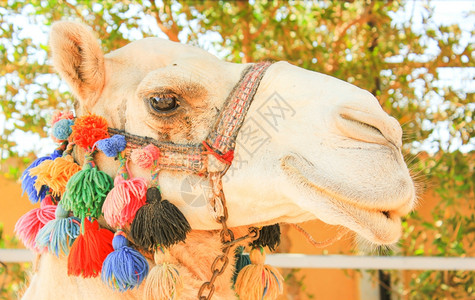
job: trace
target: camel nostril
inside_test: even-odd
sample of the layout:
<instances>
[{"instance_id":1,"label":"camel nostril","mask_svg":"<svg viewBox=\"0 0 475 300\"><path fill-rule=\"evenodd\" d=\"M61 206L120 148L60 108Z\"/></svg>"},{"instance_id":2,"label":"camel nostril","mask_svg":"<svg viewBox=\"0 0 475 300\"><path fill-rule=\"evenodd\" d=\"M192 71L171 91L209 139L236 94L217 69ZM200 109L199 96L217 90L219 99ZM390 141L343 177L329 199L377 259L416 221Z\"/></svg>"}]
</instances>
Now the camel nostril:
<instances>
[{"instance_id":1,"label":"camel nostril","mask_svg":"<svg viewBox=\"0 0 475 300\"><path fill-rule=\"evenodd\" d=\"M344 107L339 110L337 126L347 137L365 142L386 145L391 144L397 148L400 148L402 144L402 131L398 122L394 119L386 115L382 110L377 112L367 112L346 107Z\"/></svg>"},{"instance_id":2,"label":"camel nostril","mask_svg":"<svg viewBox=\"0 0 475 300\"><path fill-rule=\"evenodd\" d=\"M357 125L361 127L363 127L368 130L378 134L384 137L384 134L376 127L370 124L357 120L353 119L350 117L344 114L340 114L340 117L348 121L353 122Z\"/></svg>"},{"instance_id":3,"label":"camel nostril","mask_svg":"<svg viewBox=\"0 0 475 300\"><path fill-rule=\"evenodd\" d=\"M389 211L382 211L381 213L388 219L390 219L390 215Z\"/></svg>"}]
</instances>

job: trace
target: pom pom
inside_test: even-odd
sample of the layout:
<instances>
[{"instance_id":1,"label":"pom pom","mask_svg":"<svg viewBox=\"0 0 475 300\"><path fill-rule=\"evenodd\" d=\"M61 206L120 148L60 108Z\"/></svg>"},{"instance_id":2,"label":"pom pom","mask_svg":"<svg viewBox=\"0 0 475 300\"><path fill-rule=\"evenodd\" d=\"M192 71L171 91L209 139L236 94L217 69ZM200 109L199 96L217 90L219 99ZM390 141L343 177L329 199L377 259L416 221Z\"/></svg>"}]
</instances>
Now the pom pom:
<instances>
[{"instance_id":1,"label":"pom pom","mask_svg":"<svg viewBox=\"0 0 475 300\"><path fill-rule=\"evenodd\" d=\"M56 206L51 204L50 197L52 196L47 196L42 202L40 207L29 211L18 220L15 226L15 231L19 238L23 243L26 247L37 252L41 252L41 248L37 247L36 240L37 235L39 231L45 224L54 219L55 215Z\"/></svg>"},{"instance_id":2,"label":"pom pom","mask_svg":"<svg viewBox=\"0 0 475 300\"><path fill-rule=\"evenodd\" d=\"M275 225L265 226L260 229L259 237L251 243L251 246L255 248L262 247L266 247L266 246L272 251L274 251L276 247L280 244L280 238L281 234L280 229L280 225L278 224L273 224Z\"/></svg>"},{"instance_id":3,"label":"pom pom","mask_svg":"<svg viewBox=\"0 0 475 300\"><path fill-rule=\"evenodd\" d=\"M106 283L111 289L115 289L123 292L129 289L132 289L141 284L141 283L147 275L149 270L149 266L147 261L140 252L128 246L128 241L119 231L114 237L112 242L113 244L114 251L108 255L103 264L101 277L104 283Z\"/></svg>"},{"instance_id":4,"label":"pom pom","mask_svg":"<svg viewBox=\"0 0 475 300\"><path fill-rule=\"evenodd\" d=\"M134 242L141 247L147 249L151 249L160 244L166 248L170 246L185 240L187 233L192 229L185 217L178 208L167 200L162 200L160 192L158 188L152 187L147 190L147 203L138 210L131 226L130 234Z\"/></svg>"},{"instance_id":5,"label":"pom pom","mask_svg":"<svg viewBox=\"0 0 475 300\"><path fill-rule=\"evenodd\" d=\"M107 174L96 167L92 167L90 164L86 164L82 170L76 173L71 177L66 186L66 190L61 201L65 209L71 210L74 215L83 219L87 216L98 218L101 214L102 205L105 199L107 194L113 187L112 178Z\"/></svg>"},{"instance_id":6,"label":"pom pom","mask_svg":"<svg viewBox=\"0 0 475 300\"><path fill-rule=\"evenodd\" d=\"M159 250L155 252L154 258L156 265L151 269L146 281L144 289L144 299L149 300L169 300L180 299L180 295L183 288L183 283L177 269L173 264L166 262L167 260L168 253L164 255L159 254Z\"/></svg>"},{"instance_id":7,"label":"pom pom","mask_svg":"<svg viewBox=\"0 0 475 300\"><path fill-rule=\"evenodd\" d=\"M38 166L30 170L30 174L37 177L35 185L37 189L42 186L45 185L51 188L51 192L53 196L58 197L62 196L66 188L67 183L72 176L76 173L81 170L80 166L74 162L73 156L68 155L68 156L56 158L54 161L49 160L45 161Z\"/></svg>"},{"instance_id":8,"label":"pom pom","mask_svg":"<svg viewBox=\"0 0 475 300\"><path fill-rule=\"evenodd\" d=\"M80 234L71 247L68 259L68 275L81 276L86 278L91 277L97 277L101 270L104 261L109 253L113 251L112 241L114 234L110 231L106 229L101 229L98 222L94 220L91 222L86 219L83 223L84 229L84 233Z\"/></svg>"},{"instance_id":9,"label":"pom pom","mask_svg":"<svg viewBox=\"0 0 475 300\"><path fill-rule=\"evenodd\" d=\"M73 112L69 111L67 112L55 111L52 117L51 124L52 126L59 121L65 119L73 120L74 118L74 116Z\"/></svg>"},{"instance_id":10,"label":"pom pom","mask_svg":"<svg viewBox=\"0 0 475 300\"><path fill-rule=\"evenodd\" d=\"M140 168L147 169L153 166L154 161L158 160L160 155L160 151L156 146L152 145L149 145L141 149L139 147L138 149L134 149L131 154L131 158L133 163L138 165Z\"/></svg>"},{"instance_id":11,"label":"pom pom","mask_svg":"<svg viewBox=\"0 0 475 300\"><path fill-rule=\"evenodd\" d=\"M138 209L144 205L146 201L147 184L145 179L141 178L134 178L126 180L120 175L115 177L114 182L114 187L108 194L104 202L102 209L106 222L112 227L121 228L131 224L134 218Z\"/></svg>"},{"instance_id":12,"label":"pom pom","mask_svg":"<svg viewBox=\"0 0 475 300\"><path fill-rule=\"evenodd\" d=\"M36 203L46 197L46 192L50 189L46 186L42 186L38 191L35 187L37 177L30 174L30 170L38 166L43 162L47 160L53 160L61 156L61 151L55 150L51 155L38 158L24 171L21 177L21 186L24 194L26 192L31 203Z\"/></svg>"},{"instance_id":13,"label":"pom pom","mask_svg":"<svg viewBox=\"0 0 475 300\"><path fill-rule=\"evenodd\" d=\"M60 201L56 209L55 219L47 223L38 233L36 240L38 247L43 248L47 248L50 253L54 253L57 257L62 253L66 255L69 253L69 250L75 240L78 236L80 231L80 222L78 218L74 217L69 217L69 211L64 210Z\"/></svg>"},{"instance_id":14,"label":"pom pom","mask_svg":"<svg viewBox=\"0 0 475 300\"><path fill-rule=\"evenodd\" d=\"M235 265L235 270L232 278L233 286L236 282L236 281L238 274L243 268L251 263L249 255L243 253L244 249L244 247L240 246L236 248L235 255L236 262Z\"/></svg>"},{"instance_id":15,"label":"pom pom","mask_svg":"<svg viewBox=\"0 0 475 300\"><path fill-rule=\"evenodd\" d=\"M126 141L125 137L121 135L115 135L110 138L105 139L97 141L97 148L99 148L106 156L111 157L116 157L118 153L119 153L125 150L127 142Z\"/></svg>"},{"instance_id":16,"label":"pom pom","mask_svg":"<svg viewBox=\"0 0 475 300\"><path fill-rule=\"evenodd\" d=\"M68 139L72 132L72 128L71 127L74 123L74 121L69 119L61 119L54 124L52 128L52 136L55 140L56 142L60 142Z\"/></svg>"},{"instance_id":17,"label":"pom pom","mask_svg":"<svg viewBox=\"0 0 475 300\"><path fill-rule=\"evenodd\" d=\"M254 300L256 299L271 300L277 299L278 296L283 293L283 277L274 267L264 264L265 258L264 248L261 247L252 249L250 253L250 259L252 264L245 266L238 274L235 285L235 290L238 295L240 300Z\"/></svg>"},{"instance_id":18,"label":"pom pom","mask_svg":"<svg viewBox=\"0 0 475 300\"><path fill-rule=\"evenodd\" d=\"M92 149L95 143L98 141L109 137L108 130L108 126L106 121L103 117L96 115L91 114L77 118L75 123L72 127L73 132L71 136L75 144L85 149Z\"/></svg>"}]
</instances>

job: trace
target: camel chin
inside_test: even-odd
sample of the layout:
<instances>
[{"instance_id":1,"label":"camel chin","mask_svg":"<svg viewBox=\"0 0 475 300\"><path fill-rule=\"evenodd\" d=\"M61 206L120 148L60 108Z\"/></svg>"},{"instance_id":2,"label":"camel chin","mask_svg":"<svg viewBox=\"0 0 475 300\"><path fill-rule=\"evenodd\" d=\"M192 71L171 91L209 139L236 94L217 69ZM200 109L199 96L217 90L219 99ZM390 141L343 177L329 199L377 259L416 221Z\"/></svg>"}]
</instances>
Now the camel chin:
<instances>
[{"instance_id":1,"label":"camel chin","mask_svg":"<svg viewBox=\"0 0 475 300\"><path fill-rule=\"evenodd\" d=\"M281 166L284 172L294 184L296 194L307 200L298 202L301 208L310 212L317 218L328 224L343 226L355 232L370 243L378 245L390 245L396 243L401 235L401 217L409 213L414 205L415 198L412 180L409 175L400 181L407 181L396 188L389 189L390 196L383 192L382 197L390 197L390 201L394 205L369 205L377 196L374 190L367 189L366 199L358 199L361 195L356 197L344 192L338 182L329 183L321 180L324 174L320 174L314 164L298 155L292 154L281 159ZM370 197L372 199L364 204Z\"/></svg>"}]
</instances>

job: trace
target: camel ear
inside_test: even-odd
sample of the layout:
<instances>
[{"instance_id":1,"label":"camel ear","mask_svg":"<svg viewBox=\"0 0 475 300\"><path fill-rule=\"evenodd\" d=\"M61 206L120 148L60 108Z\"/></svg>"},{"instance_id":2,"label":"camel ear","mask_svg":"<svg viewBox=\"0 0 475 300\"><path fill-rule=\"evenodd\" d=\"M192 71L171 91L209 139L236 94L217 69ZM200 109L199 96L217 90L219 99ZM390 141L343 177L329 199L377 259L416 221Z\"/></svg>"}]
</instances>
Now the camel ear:
<instances>
[{"instance_id":1,"label":"camel ear","mask_svg":"<svg viewBox=\"0 0 475 300\"><path fill-rule=\"evenodd\" d=\"M83 107L87 109L92 107L101 93L104 86L105 76L104 57L99 44L91 30L87 26L73 22L61 21L53 24L50 35L50 44L53 60L53 65L60 75L68 84Z\"/></svg>"}]
</instances>

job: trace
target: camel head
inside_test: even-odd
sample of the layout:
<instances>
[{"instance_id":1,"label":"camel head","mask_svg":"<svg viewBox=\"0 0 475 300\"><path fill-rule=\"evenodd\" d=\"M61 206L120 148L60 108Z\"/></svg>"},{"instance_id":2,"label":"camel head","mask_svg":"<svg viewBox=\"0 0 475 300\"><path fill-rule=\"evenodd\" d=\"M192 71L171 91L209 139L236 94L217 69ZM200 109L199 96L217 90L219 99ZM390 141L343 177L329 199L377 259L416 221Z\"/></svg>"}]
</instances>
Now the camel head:
<instances>
[{"instance_id":1,"label":"camel head","mask_svg":"<svg viewBox=\"0 0 475 300\"><path fill-rule=\"evenodd\" d=\"M265 73L238 136L233 164L223 181L229 215L228 226L266 225L283 222L297 223L315 219L349 228L370 241L379 244L393 244L400 236L400 218L413 208L415 200L414 185L401 153L401 128L397 121L382 110L376 98L366 91L345 82L326 75L306 70L285 62L275 62ZM233 88L247 65L223 62L202 49L157 38L148 38L137 41L104 55L95 37L84 25L60 21L54 25L51 34L51 47L55 68L69 85L76 97L76 115L94 113L106 118L110 127L121 129L129 133L169 143L196 145L206 139ZM207 208L208 183L207 179L187 172L164 170L158 175L163 195L182 211L194 229L212 230L221 228ZM98 156L99 166L111 175L115 175L117 164L104 156ZM130 169L134 176L149 176L149 172L131 164Z\"/></svg>"}]
</instances>

